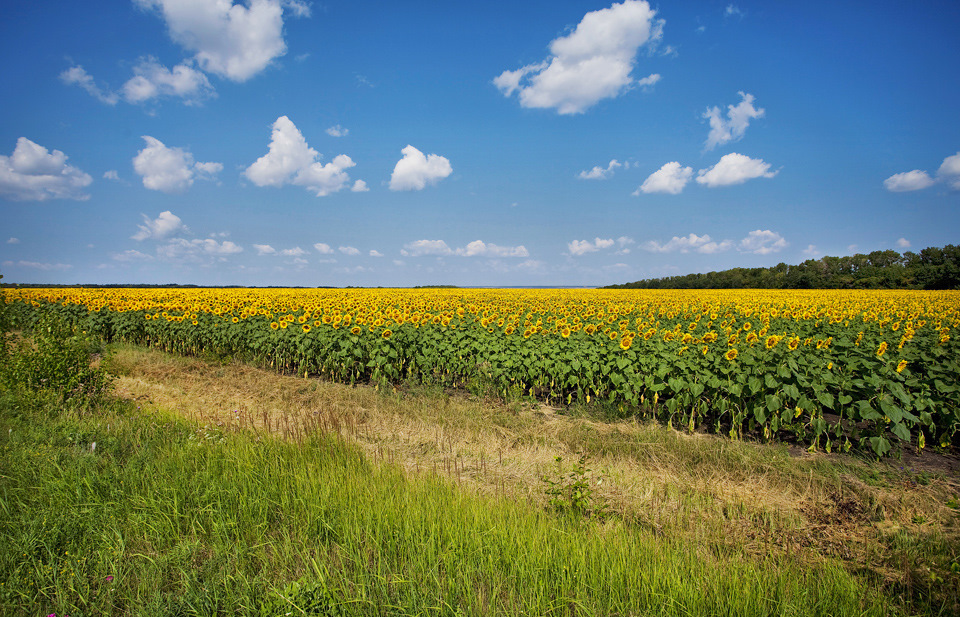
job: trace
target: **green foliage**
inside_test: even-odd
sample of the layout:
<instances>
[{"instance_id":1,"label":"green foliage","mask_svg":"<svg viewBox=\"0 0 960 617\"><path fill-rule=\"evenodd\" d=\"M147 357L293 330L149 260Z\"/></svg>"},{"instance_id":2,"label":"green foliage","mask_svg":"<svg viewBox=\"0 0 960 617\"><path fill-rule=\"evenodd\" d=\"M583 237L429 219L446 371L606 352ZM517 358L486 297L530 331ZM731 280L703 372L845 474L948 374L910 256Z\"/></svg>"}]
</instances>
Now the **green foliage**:
<instances>
[{"instance_id":1,"label":"green foliage","mask_svg":"<svg viewBox=\"0 0 960 617\"><path fill-rule=\"evenodd\" d=\"M341 608L341 604L327 588L326 584L321 580L304 579L293 582L274 592L261 606L259 612L260 617L284 617L290 615L329 617L338 617L347 613Z\"/></svg>"},{"instance_id":2,"label":"green foliage","mask_svg":"<svg viewBox=\"0 0 960 617\"><path fill-rule=\"evenodd\" d=\"M876 251L866 254L838 257L826 256L817 260L811 259L797 265L780 264L770 268L738 268L717 272L700 273L642 280L608 287L618 289L729 289L748 288L773 289L960 289L960 246L948 245L942 248L929 246L918 253L907 252L902 255L892 250Z\"/></svg>"},{"instance_id":3,"label":"green foliage","mask_svg":"<svg viewBox=\"0 0 960 617\"><path fill-rule=\"evenodd\" d=\"M562 466L562 457L557 456L555 460L557 465L556 474L552 477L545 476L541 478L546 485L545 494L550 498L549 503L556 513L570 515L577 518L592 518L603 519L607 513L607 505L596 493L595 487L603 483L601 478L592 483L591 469L587 468L587 457L584 453L569 472L564 473Z\"/></svg>"},{"instance_id":4,"label":"green foliage","mask_svg":"<svg viewBox=\"0 0 960 617\"><path fill-rule=\"evenodd\" d=\"M0 365L0 380L8 389L53 393L60 401L72 400L89 401L98 399L108 390L110 382L109 377L103 369L91 364L92 356L101 349L100 342L69 325L64 319L52 312L39 315L30 333L14 334L3 332L3 354Z\"/></svg>"}]
</instances>

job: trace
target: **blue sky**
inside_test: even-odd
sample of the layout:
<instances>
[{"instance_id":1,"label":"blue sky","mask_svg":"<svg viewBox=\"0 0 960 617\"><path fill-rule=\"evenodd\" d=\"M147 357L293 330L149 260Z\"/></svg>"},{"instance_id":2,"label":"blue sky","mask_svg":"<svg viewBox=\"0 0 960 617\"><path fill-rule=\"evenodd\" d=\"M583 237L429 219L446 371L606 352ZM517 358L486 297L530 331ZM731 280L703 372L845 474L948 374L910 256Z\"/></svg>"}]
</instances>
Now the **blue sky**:
<instances>
[{"instance_id":1,"label":"blue sky","mask_svg":"<svg viewBox=\"0 0 960 617\"><path fill-rule=\"evenodd\" d=\"M0 128L0 273L8 283L186 283L212 285L367 285L592 286L674 274L770 265L882 249L909 250L960 243L960 4L952 0L921 2L647 2L543 1L469 3L263 0L126 0L91 3L39 0L5 6L0 35L3 124Z\"/></svg>"}]
</instances>

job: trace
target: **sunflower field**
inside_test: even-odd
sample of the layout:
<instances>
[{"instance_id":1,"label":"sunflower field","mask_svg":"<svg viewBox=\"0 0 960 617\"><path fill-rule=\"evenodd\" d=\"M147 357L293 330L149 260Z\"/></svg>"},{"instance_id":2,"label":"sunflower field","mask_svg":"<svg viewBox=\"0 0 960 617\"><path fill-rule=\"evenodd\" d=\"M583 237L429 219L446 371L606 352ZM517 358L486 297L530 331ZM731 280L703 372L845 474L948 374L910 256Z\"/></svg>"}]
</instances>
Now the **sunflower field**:
<instances>
[{"instance_id":1,"label":"sunflower field","mask_svg":"<svg viewBox=\"0 0 960 617\"><path fill-rule=\"evenodd\" d=\"M406 381L493 393L506 397L529 396L552 404L595 403L622 415L656 419L680 428L799 442L816 449L863 449L883 457L899 442L923 448L929 440L943 447L956 442L960 423L960 351L954 331L960 324L960 292L897 291L623 290L351 289L3 288L10 315L24 328L50 312L107 341L127 341L182 354L215 354L268 365L282 371L352 383L397 383Z\"/></svg>"}]
</instances>

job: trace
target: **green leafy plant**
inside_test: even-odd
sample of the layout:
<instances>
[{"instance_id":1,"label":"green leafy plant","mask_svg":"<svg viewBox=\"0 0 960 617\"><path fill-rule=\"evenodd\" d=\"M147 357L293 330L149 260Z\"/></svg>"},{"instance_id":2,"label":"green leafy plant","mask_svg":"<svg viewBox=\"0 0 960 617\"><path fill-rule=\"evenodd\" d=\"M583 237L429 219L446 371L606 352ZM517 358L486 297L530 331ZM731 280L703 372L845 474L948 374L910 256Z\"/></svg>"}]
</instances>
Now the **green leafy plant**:
<instances>
[{"instance_id":1,"label":"green leafy plant","mask_svg":"<svg viewBox=\"0 0 960 617\"><path fill-rule=\"evenodd\" d=\"M542 480L546 485L545 494L550 497L549 504L557 513L571 515L577 517L603 519L607 514L607 505L604 501L596 492L595 487L602 483L602 478L596 480L594 484L591 484L591 469L587 467L587 456L582 454L578 461L569 472L563 473L562 457L556 456L557 471L553 477L543 476Z\"/></svg>"}]
</instances>

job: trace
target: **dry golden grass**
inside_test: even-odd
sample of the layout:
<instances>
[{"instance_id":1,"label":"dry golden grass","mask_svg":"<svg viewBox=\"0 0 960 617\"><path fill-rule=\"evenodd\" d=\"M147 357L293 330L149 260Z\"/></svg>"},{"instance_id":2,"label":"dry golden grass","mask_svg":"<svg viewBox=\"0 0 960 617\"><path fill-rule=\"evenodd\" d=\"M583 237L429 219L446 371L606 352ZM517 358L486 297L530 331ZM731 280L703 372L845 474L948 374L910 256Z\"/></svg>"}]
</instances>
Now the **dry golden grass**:
<instances>
[{"instance_id":1,"label":"dry golden grass","mask_svg":"<svg viewBox=\"0 0 960 617\"><path fill-rule=\"evenodd\" d=\"M925 484L889 465L870 464L845 456L791 452L788 448L740 442L703 434L685 434L666 427L629 420L610 422L564 415L546 406L485 400L462 394L423 389L383 392L367 386L356 387L290 376L242 364L219 364L130 347L116 349L110 359L111 370L119 374L115 390L124 397L228 429L266 431L296 440L315 430L335 432L360 445L371 459L398 464L411 473L435 473L474 491L546 503L544 476L558 476L556 457L562 457L564 474L581 454L586 454L597 496L616 514L665 536L702 543L706 559L712 546L727 546L757 554L788 552L813 560L832 556L896 582L908 581L927 565L911 557L909 565L892 547L920 555L925 542L958 546L958 515L946 503L960 494L960 479L953 474L922 478Z\"/></svg>"}]
</instances>

